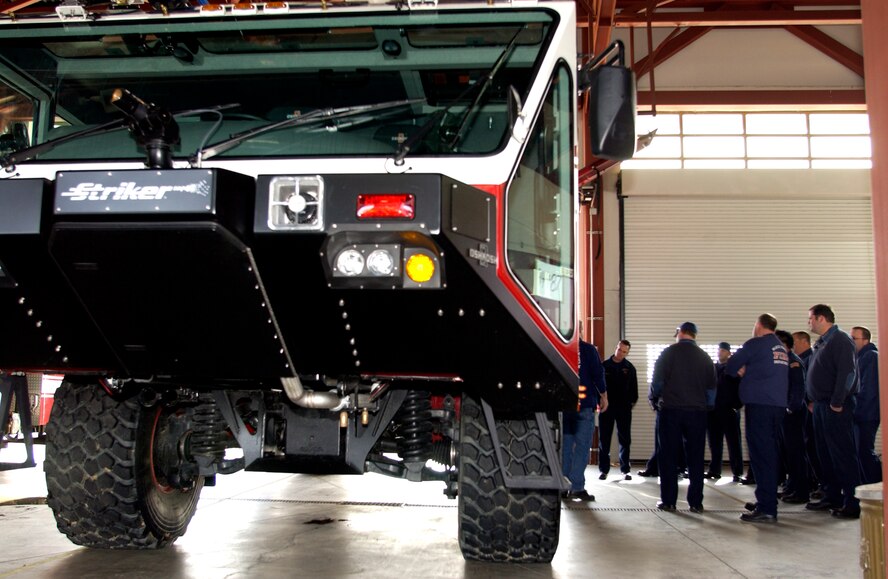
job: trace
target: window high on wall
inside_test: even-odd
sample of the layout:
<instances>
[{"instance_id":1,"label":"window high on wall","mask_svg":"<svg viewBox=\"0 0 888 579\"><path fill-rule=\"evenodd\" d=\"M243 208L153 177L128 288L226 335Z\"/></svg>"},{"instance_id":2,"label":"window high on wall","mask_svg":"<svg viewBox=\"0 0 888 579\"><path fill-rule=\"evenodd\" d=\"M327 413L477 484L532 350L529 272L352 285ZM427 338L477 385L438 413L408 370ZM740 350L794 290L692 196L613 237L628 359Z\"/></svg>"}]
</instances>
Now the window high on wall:
<instances>
[{"instance_id":1,"label":"window high on wall","mask_svg":"<svg viewBox=\"0 0 888 579\"><path fill-rule=\"evenodd\" d=\"M851 112L720 112L716 113L670 113L655 115L638 115L636 130L640 136L657 130L649 146L636 153L633 159L622 163L622 169L792 169L871 168L871 144L867 113Z\"/></svg>"}]
</instances>

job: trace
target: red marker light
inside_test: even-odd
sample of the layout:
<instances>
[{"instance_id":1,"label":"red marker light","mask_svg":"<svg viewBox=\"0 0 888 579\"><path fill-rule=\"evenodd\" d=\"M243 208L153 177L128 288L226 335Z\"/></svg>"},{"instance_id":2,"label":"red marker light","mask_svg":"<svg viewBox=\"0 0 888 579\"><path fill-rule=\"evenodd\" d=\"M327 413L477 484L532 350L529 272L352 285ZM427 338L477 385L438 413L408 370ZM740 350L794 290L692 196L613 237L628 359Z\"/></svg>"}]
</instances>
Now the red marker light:
<instances>
[{"instance_id":1,"label":"red marker light","mask_svg":"<svg viewBox=\"0 0 888 579\"><path fill-rule=\"evenodd\" d=\"M415 196L411 194L367 194L357 196L357 218L362 219L413 219L415 215Z\"/></svg>"}]
</instances>

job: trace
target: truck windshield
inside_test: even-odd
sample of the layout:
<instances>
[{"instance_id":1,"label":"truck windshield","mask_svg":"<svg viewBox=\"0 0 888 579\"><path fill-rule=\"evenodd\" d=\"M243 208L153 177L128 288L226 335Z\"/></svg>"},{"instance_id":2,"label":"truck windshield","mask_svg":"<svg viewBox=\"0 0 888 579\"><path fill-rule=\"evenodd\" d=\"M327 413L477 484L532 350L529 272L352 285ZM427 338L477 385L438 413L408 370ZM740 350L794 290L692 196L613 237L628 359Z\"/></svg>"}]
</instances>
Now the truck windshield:
<instances>
[{"instance_id":1,"label":"truck windshield","mask_svg":"<svg viewBox=\"0 0 888 579\"><path fill-rule=\"evenodd\" d=\"M509 125L509 91L527 95L554 24L551 12L536 10L442 15L438 18L358 16L300 18L224 19L201 18L156 20L136 18L67 25L0 24L0 94L11 94L28 106L0 108L3 133L17 136L4 139L6 153L111 121L122 116L109 102L112 91L121 88L172 113L234 103L240 106L224 111L221 126L216 127L219 114L197 114L179 118L181 142L173 149L173 158L188 159L205 143L214 143L274 123L324 109L354 107L394 101L410 102L408 106L348 123L314 123L263 133L217 155L222 158L391 155L434 117L434 124L411 149L410 155L487 155L505 146ZM36 160L141 159L145 155L125 130L72 140L38 156ZM467 87L484 82L493 65L512 43L511 50L480 99Z\"/></svg>"}]
</instances>

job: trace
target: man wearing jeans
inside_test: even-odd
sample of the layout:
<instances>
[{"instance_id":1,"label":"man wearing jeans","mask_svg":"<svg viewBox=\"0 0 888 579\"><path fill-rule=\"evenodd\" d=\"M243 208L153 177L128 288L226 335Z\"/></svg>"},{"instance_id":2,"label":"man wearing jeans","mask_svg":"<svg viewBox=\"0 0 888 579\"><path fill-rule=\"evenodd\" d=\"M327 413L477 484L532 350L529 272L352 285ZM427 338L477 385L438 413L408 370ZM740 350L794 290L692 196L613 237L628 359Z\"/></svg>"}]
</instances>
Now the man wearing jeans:
<instances>
[{"instance_id":1,"label":"man wearing jeans","mask_svg":"<svg viewBox=\"0 0 888 579\"><path fill-rule=\"evenodd\" d=\"M601 411L605 411L608 405L603 366L597 349L592 345L580 339L579 355L580 361L579 375L580 387L580 397L578 412L563 412L563 474L570 480L570 489L564 497L574 500L594 501L595 497L585 490L585 469L589 462L595 421L595 411L600 402Z\"/></svg>"},{"instance_id":2,"label":"man wearing jeans","mask_svg":"<svg viewBox=\"0 0 888 579\"><path fill-rule=\"evenodd\" d=\"M850 336L835 325L835 314L827 304L817 304L809 310L808 324L811 331L820 336L813 347L814 352L809 363L806 378L806 391L813 414L816 445L821 465L825 495L823 499L805 505L808 510L831 510L833 516L841 518L860 518L859 500L854 497L855 487L860 484L860 470L858 456L854 442L853 423L858 387L856 349Z\"/></svg>"}]
</instances>

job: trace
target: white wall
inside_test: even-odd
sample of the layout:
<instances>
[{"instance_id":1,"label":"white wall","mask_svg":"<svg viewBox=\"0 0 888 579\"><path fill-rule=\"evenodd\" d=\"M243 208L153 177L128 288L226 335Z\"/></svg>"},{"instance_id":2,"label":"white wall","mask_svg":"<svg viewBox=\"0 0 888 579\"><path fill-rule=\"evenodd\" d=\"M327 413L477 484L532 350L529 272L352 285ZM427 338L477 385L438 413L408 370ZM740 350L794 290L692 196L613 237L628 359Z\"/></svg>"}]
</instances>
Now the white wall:
<instances>
[{"instance_id":1,"label":"white wall","mask_svg":"<svg viewBox=\"0 0 888 579\"><path fill-rule=\"evenodd\" d=\"M864 82L861 77L792 34L780 28L762 28L758 29L728 28L709 32L677 54L657 65L655 72L655 82L657 90L693 90L716 89L722 90L835 89L863 89ZM862 38L859 26L821 26L817 28L857 53L862 55ZM635 29L635 62L647 55L646 30ZM656 27L653 31L655 49L673 29ZM622 40L629 51L629 29L619 28L612 37ZM639 80L639 90L649 90L650 76L646 75Z\"/></svg>"}]
</instances>

